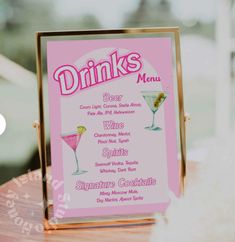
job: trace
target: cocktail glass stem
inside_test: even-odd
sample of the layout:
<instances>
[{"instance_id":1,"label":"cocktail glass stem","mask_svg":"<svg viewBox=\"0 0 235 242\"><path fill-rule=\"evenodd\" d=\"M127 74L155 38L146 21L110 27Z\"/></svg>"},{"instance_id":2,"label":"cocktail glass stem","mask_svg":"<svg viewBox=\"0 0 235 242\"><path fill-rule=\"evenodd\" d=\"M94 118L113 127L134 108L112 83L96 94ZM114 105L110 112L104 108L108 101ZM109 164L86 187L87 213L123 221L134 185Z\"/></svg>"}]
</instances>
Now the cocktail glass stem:
<instances>
[{"instance_id":1,"label":"cocktail glass stem","mask_svg":"<svg viewBox=\"0 0 235 242\"><path fill-rule=\"evenodd\" d=\"M155 112L151 112L153 113L152 123L151 127L153 128L155 125Z\"/></svg>"},{"instance_id":2,"label":"cocktail glass stem","mask_svg":"<svg viewBox=\"0 0 235 242\"><path fill-rule=\"evenodd\" d=\"M76 161L77 168L76 172L79 172L79 168L78 159L77 157L76 150L74 150L74 153Z\"/></svg>"}]
</instances>

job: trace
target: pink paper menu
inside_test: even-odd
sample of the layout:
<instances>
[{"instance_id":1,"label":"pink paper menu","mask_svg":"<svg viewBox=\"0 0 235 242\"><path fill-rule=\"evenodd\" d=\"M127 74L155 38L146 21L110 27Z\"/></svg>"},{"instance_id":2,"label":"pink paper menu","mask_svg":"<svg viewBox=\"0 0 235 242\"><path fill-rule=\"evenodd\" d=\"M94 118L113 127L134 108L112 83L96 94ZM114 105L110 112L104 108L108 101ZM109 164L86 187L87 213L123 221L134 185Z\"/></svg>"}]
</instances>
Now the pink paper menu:
<instances>
[{"instance_id":1,"label":"pink paper menu","mask_svg":"<svg viewBox=\"0 0 235 242\"><path fill-rule=\"evenodd\" d=\"M171 38L132 38L128 39L55 41L47 41L47 56L49 97L50 131L52 170L53 180L60 181L62 185L53 187L54 214L57 218L58 212L63 207L62 217L78 217L135 214L164 211L169 203L169 191L179 195L179 170L177 158L176 123L172 59Z\"/></svg>"}]
</instances>

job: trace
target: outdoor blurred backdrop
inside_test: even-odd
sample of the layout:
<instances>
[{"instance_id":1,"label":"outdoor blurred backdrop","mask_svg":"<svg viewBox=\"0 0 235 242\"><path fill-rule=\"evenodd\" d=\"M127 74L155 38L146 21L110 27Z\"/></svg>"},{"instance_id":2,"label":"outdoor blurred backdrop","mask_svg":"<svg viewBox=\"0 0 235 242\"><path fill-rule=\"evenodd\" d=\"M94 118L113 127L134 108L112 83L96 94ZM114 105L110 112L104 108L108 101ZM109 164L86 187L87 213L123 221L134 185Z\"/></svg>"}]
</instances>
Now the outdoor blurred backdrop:
<instances>
[{"instance_id":1,"label":"outdoor blurred backdrop","mask_svg":"<svg viewBox=\"0 0 235 242\"><path fill-rule=\"evenodd\" d=\"M7 123L7 128L5 132L0 138L0 184L31 169L39 167L37 152L36 132L32 127L32 122L38 118L37 87L35 74L35 32L50 30L70 30L106 28L178 26L181 28L181 49L183 62L185 110L191 114L192 121L187 128L188 151L189 159L200 159L206 151L206 147L215 139L227 134L234 126L235 100L231 94L235 91L234 79L235 65L234 57L235 49L234 43L235 31L235 5L233 0L199 0L195 1L181 0L119 0L115 1L107 0L42 0L38 1L28 0L0 0L0 113L5 116ZM30 72L24 72L20 66L25 68ZM18 64L14 66L8 59Z\"/></svg>"}]
</instances>

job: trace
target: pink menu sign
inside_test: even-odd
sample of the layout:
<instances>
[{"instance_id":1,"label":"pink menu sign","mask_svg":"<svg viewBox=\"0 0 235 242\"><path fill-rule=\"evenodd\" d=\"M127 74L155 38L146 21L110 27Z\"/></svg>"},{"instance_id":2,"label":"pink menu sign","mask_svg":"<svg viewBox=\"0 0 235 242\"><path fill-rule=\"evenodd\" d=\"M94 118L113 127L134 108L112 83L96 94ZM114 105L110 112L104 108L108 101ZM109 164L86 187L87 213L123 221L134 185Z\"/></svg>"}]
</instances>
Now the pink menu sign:
<instances>
[{"instance_id":1,"label":"pink menu sign","mask_svg":"<svg viewBox=\"0 0 235 242\"><path fill-rule=\"evenodd\" d=\"M176 122L171 42L171 38L128 38L127 39L83 40L47 41L48 84L49 88L50 137L51 145L52 175L54 180L60 181L62 185L53 188L54 215L63 206L63 218L150 213L155 212L163 212L169 204L169 193L172 192L179 196L179 170L177 157Z\"/></svg>"}]
</instances>

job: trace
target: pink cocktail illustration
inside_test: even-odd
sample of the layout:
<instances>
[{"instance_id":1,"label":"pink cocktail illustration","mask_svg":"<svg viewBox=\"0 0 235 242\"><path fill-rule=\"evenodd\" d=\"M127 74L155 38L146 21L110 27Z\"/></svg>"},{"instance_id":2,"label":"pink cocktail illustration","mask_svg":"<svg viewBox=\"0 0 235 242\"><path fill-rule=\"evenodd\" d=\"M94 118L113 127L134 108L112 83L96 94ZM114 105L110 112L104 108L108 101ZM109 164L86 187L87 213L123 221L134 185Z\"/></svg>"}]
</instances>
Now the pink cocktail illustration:
<instances>
[{"instance_id":1,"label":"pink cocktail illustration","mask_svg":"<svg viewBox=\"0 0 235 242\"><path fill-rule=\"evenodd\" d=\"M77 132L72 133L68 134L65 134L61 136L62 138L65 142L73 151L75 156L76 164L76 171L71 174L75 175L79 175L84 173L88 171L80 170L79 165L77 154L77 148L79 143L81 139L81 137L86 130L87 129L83 126L79 126L77 129Z\"/></svg>"}]
</instances>

